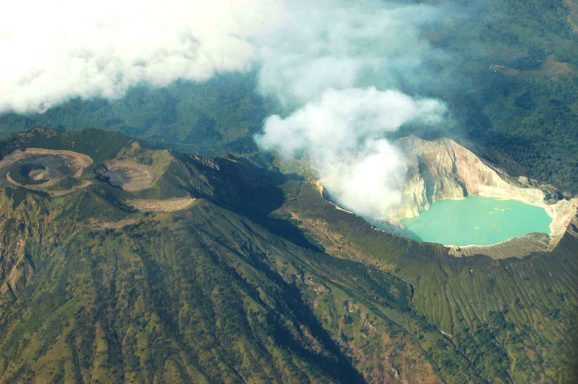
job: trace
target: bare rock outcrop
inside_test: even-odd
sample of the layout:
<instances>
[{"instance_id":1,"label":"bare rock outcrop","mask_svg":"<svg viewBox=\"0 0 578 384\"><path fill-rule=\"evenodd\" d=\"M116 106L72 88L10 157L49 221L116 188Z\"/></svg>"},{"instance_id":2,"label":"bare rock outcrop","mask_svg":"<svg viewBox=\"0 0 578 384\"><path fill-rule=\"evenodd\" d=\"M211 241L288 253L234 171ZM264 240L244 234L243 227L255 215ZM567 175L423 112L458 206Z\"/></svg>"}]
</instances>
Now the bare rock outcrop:
<instances>
[{"instance_id":1,"label":"bare rock outcrop","mask_svg":"<svg viewBox=\"0 0 578 384\"><path fill-rule=\"evenodd\" d=\"M433 202L444 199L460 199L470 195L517 200L525 203L543 207L553 219L550 228L550 247L554 246L564 234L571 220L575 217L578 206L578 198L553 202L546 201L546 192L538 186L533 185L524 177L514 179L483 161L472 152L450 139L442 139L430 141L411 136L399 140L395 143L404 153L408 167L407 182L402 193L402 203L390 213L390 220L394 222L404 218L411 218L428 209Z\"/></svg>"},{"instance_id":2,"label":"bare rock outcrop","mask_svg":"<svg viewBox=\"0 0 578 384\"><path fill-rule=\"evenodd\" d=\"M134 192L143 190L148 188L154 181L150 166L149 166L129 160L115 160L117 159L104 162L104 169L101 174L108 179L110 184L117 186L128 192Z\"/></svg>"},{"instance_id":3,"label":"bare rock outcrop","mask_svg":"<svg viewBox=\"0 0 578 384\"><path fill-rule=\"evenodd\" d=\"M174 212L190 208L197 203L197 199L189 197L184 197L180 198L158 199L132 199L126 202L128 205L137 210L144 212Z\"/></svg>"}]
</instances>

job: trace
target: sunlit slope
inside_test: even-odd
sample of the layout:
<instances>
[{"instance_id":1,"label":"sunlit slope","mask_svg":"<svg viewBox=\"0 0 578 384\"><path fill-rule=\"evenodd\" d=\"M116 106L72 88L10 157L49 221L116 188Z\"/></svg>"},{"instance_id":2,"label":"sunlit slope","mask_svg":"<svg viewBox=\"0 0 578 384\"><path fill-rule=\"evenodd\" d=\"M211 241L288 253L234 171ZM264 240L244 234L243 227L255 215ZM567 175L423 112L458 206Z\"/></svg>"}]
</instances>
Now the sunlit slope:
<instances>
[{"instance_id":1,"label":"sunlit slope","mask_svg":"<svg viewBox=\"0 0 578 384\"><path fill-rule=\"evenodd\" d=\"M467 361L443 335L414 310L411 286L394 276L363 263L336 258L322 251L286 220L266 216L269 211L283 202L282 191L276 187L277 179L243 159L206 159L182 156L178 175L187 175L184 187L200 201L193 207L173 213L149 213L133 210L120 203L112 187L103 182L57 199L19 189L2 189L0 197L1 220L0 317L0 382L348 382L483 382L483 377L474 372ZM79 134L62 134L62 146L70 150L66 137L80 139ZM31 137L18 136L8 146L28 143Z\"/></svg>"},{"instance_id":2,"label":"sunlit slope","mask_svg":"<svg viewBox=\"0 0 578 384\"><path fill-rule=\"evenodd\" d=\"M573 382L576 308L577 239L569 232L552 253L499 261L483 257L453 258L444 247L418 243L379 232L362 220L336 208L321 197L315 187L298 179L289 179L243 158L207 158L171 153L171 164L148 193L158 199L184 191L198 201L192 207L169 213L141 212L122 203L127 193L98 178L97 164L128 153L136 157L158 154L127 139L105 156L99 147L87 152L95 161L95 171L82 176L95 178L92 186L56 199L14 187L0 190L0 382L222 382L430 382ZM36 132L19 135L4 144L3 151L42 140L42 135L53 135L50 146L80 151L81 133ZM104 143L111 139L101 132Z\"/></svg>"},{"instance_id":3,"label":"sunlit slope","mask_svg":"<svg viewBox=\"0 0 578 384\"><path fill-rule=\"evenodd\" d=\"M576 362L574 355L577 337L575 324L578 300L578 240L574 223L553 252L536 254L522 259L493 260L484 256L457 258L448 255L446 249L441 246L417 243L376 230L362 220L346 212L339 210L323 199L313 185L290 183L285 186L289 198L281 211L299 221L301 227L322 244L330 254L356 260L360 260L386 270L412 285L413 289L412 301L417 311L444 333L472 365L478 374L492 382L538 382L543 381L574 382Z\"/></svg>"}]
</instances>

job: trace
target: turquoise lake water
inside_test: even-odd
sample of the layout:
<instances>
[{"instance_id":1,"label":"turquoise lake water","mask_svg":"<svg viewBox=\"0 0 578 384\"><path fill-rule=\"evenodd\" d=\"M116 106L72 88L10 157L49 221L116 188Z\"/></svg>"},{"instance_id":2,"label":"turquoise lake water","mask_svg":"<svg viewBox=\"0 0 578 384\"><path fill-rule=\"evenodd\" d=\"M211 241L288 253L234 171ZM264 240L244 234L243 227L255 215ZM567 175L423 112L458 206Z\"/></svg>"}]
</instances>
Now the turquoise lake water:
<instances>
[{"instance_id":1,"label":"turquoise lake water","mask_svg":"<svg viewBox=\"0 0 578 384\"><path fill-rule=\"evenodd\" d=\"M499 243L511 238L534 232L549 233L549 226L552 219L543 208L527 204L514 200L503 200L474 196L470 196L465 199L459 200L443 200L432 203L430 209L413 218L400 221L411 232L410 237L422 241L461 246L468 245L487 245Z\"/></svg>"}]
</instances>

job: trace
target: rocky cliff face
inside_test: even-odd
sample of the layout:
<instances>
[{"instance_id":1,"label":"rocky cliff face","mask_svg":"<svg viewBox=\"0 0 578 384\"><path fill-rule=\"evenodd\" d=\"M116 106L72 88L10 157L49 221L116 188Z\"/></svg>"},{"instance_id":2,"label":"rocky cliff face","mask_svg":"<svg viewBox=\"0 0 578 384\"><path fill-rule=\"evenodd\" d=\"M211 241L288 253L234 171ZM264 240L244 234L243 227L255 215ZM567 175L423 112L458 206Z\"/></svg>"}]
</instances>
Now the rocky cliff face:
<instances>
[{"instance_id":1,"label":"rocky cliff face","mask_svg":"<svg viewBox=\"0 0 578 384\"><path fill-rule=\"evenodd\" d=\"M403 192L402 202L390 215L391 221L418 216L420 212L428 209L433 202L443 199L459 199L472 195L518 200L530 204L544 207L553 220L550 228L552 241L557 242L576 213L578 199L547 202L545 191L538 187L531 185L527 178L512 179L502 172L485 163L473 153L450 139L427 141L410 135L395 142L405 155L408 166L407 182Z\"/></svg>"}]
</instances>

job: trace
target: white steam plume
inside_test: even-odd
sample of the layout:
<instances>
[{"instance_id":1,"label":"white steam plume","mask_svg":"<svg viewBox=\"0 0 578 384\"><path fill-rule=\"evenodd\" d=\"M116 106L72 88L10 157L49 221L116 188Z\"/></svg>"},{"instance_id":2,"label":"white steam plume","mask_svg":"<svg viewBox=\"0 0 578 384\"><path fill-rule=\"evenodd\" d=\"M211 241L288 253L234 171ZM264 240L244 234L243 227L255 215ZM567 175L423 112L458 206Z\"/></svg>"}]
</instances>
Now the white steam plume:
<instances>
[{"instance_id":1,"label":"white steam plume","mask_svg":"<svg viewBox=\"0 0 578 384\"><path fill-rule=\"evenodd\" d=\"M387 218L389 211L400 202L406 175L406 166L401 152L386 140L386 134L397 130L406 123L436 124L441 122L446 112L444 104L436 100L414 98L393 89L402 87L418 89L435 77L427 64L433 58L440 58L443 53L436 50L422 37L428 24L440 16L440 8L423 5L406 5L370 0L352 1L338 0L296 1L296 5L284 18L284 26L281 31L268 39L261 49L260 90L265 94L275 96L285 108L294 111L287 117L272 116L266 120L263 133L255 138L261 148L275 151L288 158L306 157L333 198L343 206L363 216L371 218Z\"/></svg>"},{"instance_id":2,"label":"white steam plume","mask_svg":"<svg viewBox=\"0 0 578 384\"><path fill-rule=\"evenodd\" d=\"M429 124L440 122L445 113L445 106L438 101L430 99L416 100L395 90L379 91L374 88L367 89L325 90L319 101L309 103L284 119L276 115L266 120L263 134L256 137L258 144L264 149L277 151L285 157L294 158L305 155L319 174L321 181L340 204L363 216L384 219L389 208L401 202L401 189L405 180L406 167L402 154L383 137L386 133L396 131L404 124L414 122Z\"/></svg>"}]
</instances>

